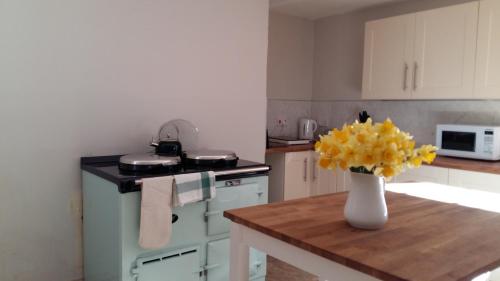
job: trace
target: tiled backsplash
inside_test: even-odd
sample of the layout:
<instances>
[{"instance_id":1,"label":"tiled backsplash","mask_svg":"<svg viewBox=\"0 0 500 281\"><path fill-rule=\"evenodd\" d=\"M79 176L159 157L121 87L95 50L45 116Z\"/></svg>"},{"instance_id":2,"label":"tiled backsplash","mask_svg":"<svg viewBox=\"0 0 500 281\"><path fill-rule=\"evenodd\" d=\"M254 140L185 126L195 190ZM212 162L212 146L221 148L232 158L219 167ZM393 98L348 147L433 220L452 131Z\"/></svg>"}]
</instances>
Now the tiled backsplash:
<instances>
[{"instance_id":1,"label":"tiled backsplash","mask_svg":"<svg viewBox=\"0 0 500 281\"><path fill-rule=\"evenodd\" d=\"M375 121L381 121L388 117L392 119L402 130L410 132L415 138L418 143L435 143L435 128L438 123L491 125L500 125L500 101L320 101L309 102L305 101L285 101L269 100L267 109L268 115L267 124L271 136L280 133L280 126L274 127L276 118L287 118L287 126L281 131L284 135L297 136L297 120L302 117L309 117L317 120L320 125L331 127L339 127L356 119L359 111L366 110Z\"/></svg>"},{"instance_id":2,"label":"tiled backsplash","mask_svg":"<svg viewBox=\"0 0 500 281\"><path fill-rule=\"evenodd\" d=\"M308 101L296 101L274 100L268 100L267 109L267 126L270 136L285 136L298 137L298 123L299 119L305 117L310 118L311 116L312 102ZM281 126L277 123L279 119L286 119L286 124Z\"/></svg>"}]
</instances>

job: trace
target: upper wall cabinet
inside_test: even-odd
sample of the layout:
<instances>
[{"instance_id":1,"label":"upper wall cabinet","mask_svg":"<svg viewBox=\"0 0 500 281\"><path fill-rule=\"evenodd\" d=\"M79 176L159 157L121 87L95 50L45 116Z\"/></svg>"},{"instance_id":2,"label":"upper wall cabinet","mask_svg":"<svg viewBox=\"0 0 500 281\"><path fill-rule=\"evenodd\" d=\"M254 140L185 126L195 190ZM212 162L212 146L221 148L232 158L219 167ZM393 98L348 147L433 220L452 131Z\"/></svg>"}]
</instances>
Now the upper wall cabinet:
<instances>
[{"instance_id":1,"label":"upper wall cabinet","mask_svg":"<svg viewBox=\"0 0 500 281\"><path fill-rule=\"evenodd\" d=\"M494 99L500 99L500 1L496 0L484 0L480 2L480 10L478 34L477 55L475 89L476 96L479 98Z\"/></svg>"},{"instance_id":2,"label":"upper wall cabinet","mask_svg":"<svg viewBox=\"0 0 500 281\"><path fill-rule=\"evenodd\" d=\"M479 6L477 1L470 3L433 10L417 13L416 22L415 57L413 73L413 89L412 98L419 99L463 99L472 98L474 86L474 79L477 33L478 12Z\"/></svg>"},{"instance_id":3,"label":"upper wall cabinet","mask_svg":"<svg viewBox=\"0 0 500 281\"><path fill-rule=\"evenodd\" d=\"M366 24L365 39L365 51L363 81L363 99L466 99L473 98L478 16L479 5L477 1L458 5L369 22Z\"/></svg>"},{"instance_id":4,"label":"upper wall cabinet","mask_svg":"<svg viewBox=\"0 0 500 281\"><path fill-rule=\"evenodd\" d=\"M364 58L363 81L363 97L369 99L376 98L399 99L409 99L411 92L409 82L410 61L413 61L414 43L415 15L411 14L373 21L366 24Z\"/></svg>"}]
</instances>

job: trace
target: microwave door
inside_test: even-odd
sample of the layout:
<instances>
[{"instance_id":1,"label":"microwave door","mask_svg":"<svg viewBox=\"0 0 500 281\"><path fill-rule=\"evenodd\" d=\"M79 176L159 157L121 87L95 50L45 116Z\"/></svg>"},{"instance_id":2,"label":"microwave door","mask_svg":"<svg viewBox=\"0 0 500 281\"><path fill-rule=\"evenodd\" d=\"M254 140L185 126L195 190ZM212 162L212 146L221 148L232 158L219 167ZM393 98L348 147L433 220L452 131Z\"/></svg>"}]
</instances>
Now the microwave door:
<instances>
[{"instance_id":1,"label":"microwave door","mask_svg":"<svg viewBox=\"0 0 500 281\"><path fill-rule=\"evenodd\" d=\"M448 131L442 131L441 148L443 149L455 151L472 152L476 152L476 144L477 134L474 132L470 132Z\"/></svg>"}]
</instances>

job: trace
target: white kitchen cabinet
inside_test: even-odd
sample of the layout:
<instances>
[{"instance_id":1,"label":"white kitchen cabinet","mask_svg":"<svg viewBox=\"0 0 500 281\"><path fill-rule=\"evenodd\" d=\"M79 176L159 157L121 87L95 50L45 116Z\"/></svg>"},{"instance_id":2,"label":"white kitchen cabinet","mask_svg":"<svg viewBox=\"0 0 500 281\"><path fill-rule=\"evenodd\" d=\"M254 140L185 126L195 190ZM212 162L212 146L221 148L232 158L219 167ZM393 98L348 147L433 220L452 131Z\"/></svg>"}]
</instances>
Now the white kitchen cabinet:
<instances>
[{"instance_id":1,"label":"white kitchen cabinet","mask_svg":"<svg viewBox=\"0 0 500 281\"><path fill-rule=\"evenodd\" d=\"M442 184L448 184L449 172L449 168L444 168L424 165L419 168L415 169L408 169L403 173L394 178L393 182L430 182Z\"/></svg>"},{"instance_id":2,"label":"white kitchen cabinet","mask_svg":"<svg viewBox=\"0 0 500 281\"><path fill-rule=\"evenodd\" d=\"M337 170L337 185L336 192L343 192L348 191L352 188L350 188L351 182L351 175L350 177L351 172L349 171L344 171L339 168Z\"/></svg>"},{"instance_id":3,"label":"white kitchen cabinet","mask_svg":"<svg viewBox=\"0 0 500 281\"><path fill-rule=\"evenodd\" d=\"M500 98L500 11L500 1L496 0L482 0L480 2L478 34L477 49L476 78L475 76L475 95L479 98L497 99Z\"/></svg>"},{"instance_id":4,"label":"white kitchen cabinet","mask_svg":"<svg viewBox=\"0 0 500 281\"><path fill-rule=\"evenodd\" d=\"M462 187L466 188L497 193L500 193L500 175L494 174L477 172L467 171L455 169L449 169L449 180L448 184L452 186Z\"/></svg>"},{"instance_id":5,"label":"white kitchen cabinet","mask_svg":"<svg viewBox=\"0 0 500 281\"><path fill-rule=\"evenodd\" d=\"M315 152L311 152L311 156L312 162L311 161L312 175L312 179L311 185L312 183L311 195L319 195L331 193L335 193L337 185L337 178L338 174L337 171L330 170L324 169L318 166L319 155Z\"/></svg>"},{"instance_id":6,"label":"white kitchen cabinet","mask_svg":"<svg viewBox=\"0 0 500 281\"><path fill-rule=\"evenodd\" d=\"M339 169L335 171L320 168L317 164L320 155L313 151L304 151L302 152L274 153L266 155L266 164L271 165L272 169L269 176L269 202L275 202L331 193L345 191L344 183L345 173Z\"/></svg>"},{"instance_id":7,"label":"white kitchen cabinet","mask_svg":"<svg viewBox=\"0 0 500 281\"><path fill-rule=\"evenodd\" d=\"M364 99L409 99L411 95L410 80L410 64L413 60L414 36L415 22L416 18L415 14L410 14L373 21L366 23L363 78L362 91Z\"/></svg>"},{"instance_id":8,"label":"white kitchen cabinet","mask_svg":"<svg viewBox=\"0 0 500 281\"><path fill-rule=\"evenodd\" d=\"M311 159L311 151L305 151L301 152L285 153L285 165L284 188L284 200L288 200L300 198L307 197L311 196L311 178L312 178L310 165Z\"/></svg>"},{"instance_id":9,"label":"white kitchen cabinet","mask_svg":"<svg viewBox=\"0 0 500 281\"><path fill-rule=\"evenodd\" d=\"M428 165L424 165L417 169L410 169L394 178L394 182L402 183L403 182L429 182L478 190L497 193L500 193L500 175L496 174L470 171L457 169L452 169Z\"/></svg>"},{"instance_id":10,"label":"white kitchen cabinet","mask_svg":"<svg viewBox=\"0 0 500 281\"><path fill-rule=\"evenodd\" d=\"M313 193L313 172L315 172L312 168L313 158L313 151L302 151L304 152L274 153L266 155L266 164L270 165L272 168L269 175L269 202L277 202L311 196Z\"/></svg>"},{"instance_id":11,"label":"white kitchen cabinet","mask_svg":"<svg viewBox=\"0 0 500 281\"><path fill-rule=\"evenodd\" d=\"M479 6L478 1L469 3L431 10L417 13L416 20L415 49L415 60L413 66L413 90L412 97L416 99L431 99L435 98L444 99L469 98L473 97L478 16Z\"/></svg>"},{"instance_id":12,"label":"white kitchen cabinet","mask_svg":"<svg viewBox=\"0 0 500 281\"><path fill-rule=\"evenodd\" d=\"M479 6L478 1L463 4L368 22L365 28L365 52L363 74L363 86L362 95L364 99L442 99L473 98L478 16Z\"/></svg>"}]
</instances>

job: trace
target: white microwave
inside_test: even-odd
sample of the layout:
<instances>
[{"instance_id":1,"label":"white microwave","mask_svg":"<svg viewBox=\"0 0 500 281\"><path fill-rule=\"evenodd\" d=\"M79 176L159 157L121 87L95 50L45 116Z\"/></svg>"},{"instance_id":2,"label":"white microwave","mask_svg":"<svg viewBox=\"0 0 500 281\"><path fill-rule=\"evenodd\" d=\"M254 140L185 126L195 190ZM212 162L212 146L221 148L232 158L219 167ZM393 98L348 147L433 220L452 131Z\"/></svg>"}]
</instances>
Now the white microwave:
<instances>
[{"instance_id":1,"label":"white microwave","mask_svg":"<svg viewBox=\"0 0 500 281\"><path fill-rule=\"evenodd\" d=\"M455 125L446 124L438 124L436 130L436 145L438 148L437 155L460 157L487 160L500 160L500 127L498 126Z\"/></svg>"}]
</instances>

